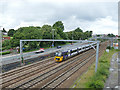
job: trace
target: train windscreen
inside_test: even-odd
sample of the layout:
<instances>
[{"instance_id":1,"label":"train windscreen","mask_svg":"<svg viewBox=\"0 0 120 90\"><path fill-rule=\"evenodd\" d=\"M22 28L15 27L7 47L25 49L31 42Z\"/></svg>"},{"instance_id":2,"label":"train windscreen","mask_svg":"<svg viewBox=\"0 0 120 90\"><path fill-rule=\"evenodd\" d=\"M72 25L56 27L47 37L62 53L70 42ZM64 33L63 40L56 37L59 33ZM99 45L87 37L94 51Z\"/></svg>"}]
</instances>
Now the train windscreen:
<instances>
[{"instance_id":1,"label":"train windscreen","mask_svg":"<svg viewBox=\"0 0 120 90\"><path fill-rule=\"evenodd\" d=\"M56 51L55 56L61 56L62 53L61 52L57 52Z\"/></svg>"}]
</instances>

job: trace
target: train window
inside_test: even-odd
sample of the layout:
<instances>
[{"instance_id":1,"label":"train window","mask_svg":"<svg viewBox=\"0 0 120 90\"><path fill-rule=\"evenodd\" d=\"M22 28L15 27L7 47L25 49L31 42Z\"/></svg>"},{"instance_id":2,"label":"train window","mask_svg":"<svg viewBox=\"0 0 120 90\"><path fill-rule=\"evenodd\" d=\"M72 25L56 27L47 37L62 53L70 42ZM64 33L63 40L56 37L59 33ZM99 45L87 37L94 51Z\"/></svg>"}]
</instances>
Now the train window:
<instances>
[{"instance_id":1,"label":"train window","mask_svg":"<svg viewBox=\"0 0 120 90\"><path fill-rule=\"evenodd\" d=\"M61 56L62 53L61 52L57 52L56 51L55 56Z\"/></svg>"},{"instance_id":2,"label":"train window","mask_svg":"<svg viewBox=\"0 0 120 90\"><path fill-rule=\"evenodd\" d=\"M68 55L68 52L64 52L64 55Z\"/></svg>"},{"instance_id":3,"label":"train window","mask_svg":"<svg viewBox=\"0 0 120 90\"><path fill-rule=\"evenodd\" d=\"M69 55L70 53L71 52L66 53Z\"/></svg>"},{"instance_id":4,"label":"train window","mask_svg":"<svg viewBox=\"0 0 120 90\"><path fill-rule=\"evenodd\" d=\"M71 51L71 53L76 52L77 52L77 48L76 50Z\"/></svg>"}]
</instances>

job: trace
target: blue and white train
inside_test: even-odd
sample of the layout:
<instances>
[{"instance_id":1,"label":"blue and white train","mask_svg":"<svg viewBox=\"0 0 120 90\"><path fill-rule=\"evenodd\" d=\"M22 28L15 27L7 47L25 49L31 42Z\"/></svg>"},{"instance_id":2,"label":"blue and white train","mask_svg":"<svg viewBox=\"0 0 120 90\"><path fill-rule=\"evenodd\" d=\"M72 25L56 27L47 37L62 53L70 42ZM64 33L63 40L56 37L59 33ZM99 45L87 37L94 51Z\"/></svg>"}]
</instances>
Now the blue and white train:
<instances>
[{"instance_id":1,"label":"blue and white train","mask_svg":"<svg viewBox=\"0 0 120 90\"><path fill-rule=\"evenodd\" d=\"M80 53L88 50L92 48L93 46L96 47L96 43L89 43L91 44L84 45L80 47L72 48L74 49L65 50L57 51L55 54L55 58L53 59L57 62L62 62L63 60L67 60L66 59L76 55Z\"/></svg>"}]
</instances>

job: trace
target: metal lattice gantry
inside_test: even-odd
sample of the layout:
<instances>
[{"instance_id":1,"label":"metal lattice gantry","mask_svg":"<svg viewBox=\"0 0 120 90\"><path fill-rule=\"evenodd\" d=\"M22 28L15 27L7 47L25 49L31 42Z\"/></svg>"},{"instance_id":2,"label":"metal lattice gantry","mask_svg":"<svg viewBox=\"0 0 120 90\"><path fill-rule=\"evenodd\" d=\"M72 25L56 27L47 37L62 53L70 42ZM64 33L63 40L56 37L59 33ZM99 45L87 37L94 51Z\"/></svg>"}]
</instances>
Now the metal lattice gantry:
<instances>
[{"instance_id":1,"label":"metal lattice gantry","mask_svg":"<svg viewBox=\"0 0 120 90\"><path fill-rule=\"evenodd\" d=\"M59 41L70 42L79 42L83 43L83 42L96 43L97 44L97 48L96 49L93 47L96 51L96 62L95 73L97 70L98 59L99 53L99 45L100 41L95 41L81 40L62 40L48 39L28 39L24 40L20 40L20 55L21 65L24 65L23 50L22 46L23 48L23 43L21 42L28 41L45 41L43 42L48 41L50 41L55 42L53 41L58 41L61 42Z\"/></svg>"}]
</instances>

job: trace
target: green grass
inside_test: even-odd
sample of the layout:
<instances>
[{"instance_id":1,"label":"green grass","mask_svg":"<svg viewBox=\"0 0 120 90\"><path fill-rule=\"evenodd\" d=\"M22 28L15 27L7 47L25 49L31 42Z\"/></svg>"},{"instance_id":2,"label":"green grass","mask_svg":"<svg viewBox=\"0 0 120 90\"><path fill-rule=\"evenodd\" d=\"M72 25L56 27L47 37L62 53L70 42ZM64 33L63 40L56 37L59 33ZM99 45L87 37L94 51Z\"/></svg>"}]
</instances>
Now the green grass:
<instances>
[{"instance_id":1,"label":"green grass","mask_svg":"<svg viewBox=\"0 0 120 90\"><path fill-rule=\"evenodd\" d=\"M2 35L2 37L10 37L7 35Z\"/></svg>"},{"instance_id":2,"label":"green grass","mask_svg":"<svg viewBox=\"0 0 120 90\"><path fill-rule=\"evenodd\" d=\"M110 61L112 57L112 55L116 52L118 51L113 49L108 52L110 53L104 52L104 53L99 59L98 65L98 69L96 73L95 72L95 63L91 65L88 69L88 71L81 76L79 77L78 78L71 87L71 89L74 85L75 87L73 88L103 88L104 86L104 84L106 80L108 77L109 73Z\"/></svg>"},{"instance_id":3,"label":"green grass","mask_svg":"<svg viewBox=\"0 0 120 90\"><path fill-rule=\"evenodd\" d=\"M13 37L9 37L12 39L13 39Z\"/></svg>"}]
</instances>

